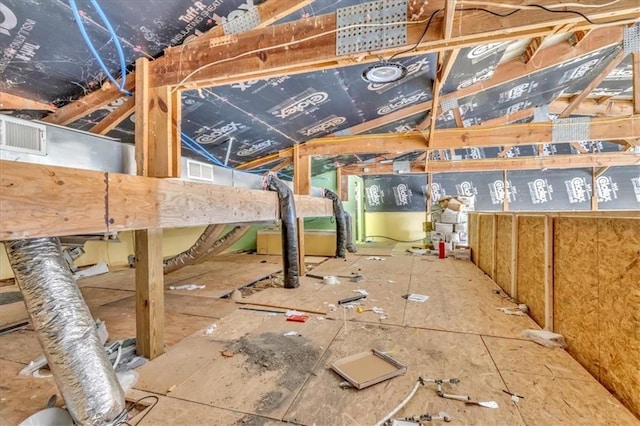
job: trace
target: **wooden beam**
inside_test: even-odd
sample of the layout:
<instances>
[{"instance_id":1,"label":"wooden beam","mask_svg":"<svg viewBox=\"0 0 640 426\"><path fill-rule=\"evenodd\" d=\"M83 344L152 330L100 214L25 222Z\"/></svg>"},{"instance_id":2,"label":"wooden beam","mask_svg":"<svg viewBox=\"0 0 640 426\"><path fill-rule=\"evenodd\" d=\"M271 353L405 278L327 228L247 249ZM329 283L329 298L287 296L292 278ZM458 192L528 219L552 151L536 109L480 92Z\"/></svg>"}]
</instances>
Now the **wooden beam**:
<instances>
[{"instance_id":1,"label":"wooden beam","mask_svg":"<svg viewBox=\"0 0 640 426\"><path fill-rule=\"evenodd\" d=\"M124 103L105 117L98 123L92 127L89 131L96 134L105 135L117 126L134 112L135 108L135 97L133 96L128 98Z\"/></svg>"},{"instance_id":2,"label":"wooden beam","mask_svg":"<svg viewBox=\"0 0 640 426\"><path fill-rule=\"evenodd\" d=\"M33 100L8 93L0 91L0 110L37 110L50 111L52 112L58 109L53 105L38 101Z\"/></svg>"},{"instance_id":3,"label":"wooden beam","mask_svg":"<svg viewBox=\"0 0 640 426\"><path fill-rule=\"evenodd\" d=\"M544 220L544 310L544 330L554 331L554 311L553 307L554 295L554 273L553 269L554 247L554 218L550 215L545 215Z\"/></svg>"},{"instance_id":4,"label":"wooden beam","mask_svg":"<svg viewBox=\"0 0 640 426\"><path fill-rule=\"evenodd\" d=\"M135 231L136 279L136 350L138 354L151 360L161 355L164 351L164 287L162 241L162 229L155 228Z\"/></svg>"},{"instance_id":5,"label":"wooden beam","mask_svg":"<svg viewBox=\"0 0 640 426\"><path fill-rule=\"evenodd\" d=\"M553 143L552 132L553 127L561 124L550 122L535 122L492 127L479 125L466 128L453 128L436 130L436 138L432 139L429 149L444 149L453 148L540 144ZM299 149L300 155L323 155L381 153L386 152L400 153L426 150L422 134L417 132L410 132L402 134L371 134L343 137L322 138L313 140L301 145ZM591 140L623 140L640 137L640 114L622 118L594 118L588 124L590 130Z\"/></svg>"},{"instance_id":6,"label":"wooden beam","mask_svg":"<svg viewBox=\"0 0 640 426\"><path fill-rule=\"evenodd\" d=\"M337 55L335 50L337 25L335 14L327 14L303 20L245 32L229 37L228 44L212 49L209 41L190 43L167 50L165 56L152 63L153 86L195 84L210 86L276 76L378 61L379 56L407 51L406 45L351 55ZM516 14L507 21L493 17L481 12L463 12L454 17L453 27L458 30L450 39L444 40L439 36L443 18L439 16L434 17L432 28L423 36L423 24L408 26L407 45L416 45L415 50L401 54L407 56L477 45L489 42L498 42L554 34L560 25L576 24L576 30L592 28L582 17L571 14L556 15L540 10L530 10L525 13ZM583 11L589 18L597 21L618 19L636 21L640 8L636 0L621 0L617 3ZM424 3L415 19L421 19L440 7L440 2ZM551 5L556 0L540 0L541 5Z\"/></svg>"},{"instance_id":7,"label":"wooden beam","mask_svg":"<svg viewBox=\"0 0 640 426\"><path fill-rule=\"evenodd\" d=\"M275 221L279 218L277 195L273 192L192 182L174 179L162 179L0 160L0 240L5 240L85 234L102 234L110 232L160 228L204 226L213 223L250 223ZM318 217L333 216L333 208L330 200L303 195L295 197L297 217Z\"/></svg>"},{"instance_id":8,"label":"wooden beam","mask_svg":"<svg viewBox=\"0 0 640 426\"><path fill-rule=\"evenodd\" d=\"M137 68L135 87L136 85L135 108L136 119L135 128L135 157L137 169L138 176L149 176L148 165L150 137L150 116L149 111L151 95L149 85L149 61L145 58L139 58L136 62L136 70Z\"/></svg>"},{"instance_id":9,"label":"wooden beam","mask_svg":"<svg viewBox=\"0 0 640 426\"><path fill-rule=\"evenodd\" d=\"M578 151L578 153L582 154L586 154L589 152L584 148L577 142L573 142L569 144L577 151Z\"/></svg>"},{"instance_id":10,"label":"wooden beam","mask_svg":"<svg viewBox=\"0 0 640 426\"><path fill-rule=\"evenodd\" d=\"M632 75L633 83L632 81L633 93L633 106L634 114L640 114L640 53L635 51L632 55Z\"/></svg>"},{"instance_id":11,"label":"wooden beam","mask_svg":"<svg viewBox=\"0 0 640 426\"><path fill-rule=\"evenodd\" d=\"M568 118L574 110L583 100L587 98L592 91L622 62L626 55L625 50L621 49L615 56L614 56L606 67L594 78L590 81L580 94L573 98L569 104L559 116L559 118Z\"/></svg>"},{"instance_id":12,"label":"wooden beam","mask_svg":"<svg viewBox=\"0 0 640 426\"><path fill-rule=\"evenodd\" d=\"M313 3L316 0L301 0L293 2L290 0L270 0L256 6L259 19L259 24L254 28L264 28L289 15ZM221 22L219 24L202 34L185 42L185 44L197 41L200 42L226 36L225 35L223 26Z\"/></svg>"},{"instance_id":13,"label":"wooden beam","mask_svg":"<svg viewBox=\"0 0 640 426\"><path fill-rule=\"evenodd\" d=\"M608 153L573 155L558 155L539 157L522 157L506 159L502 158L475 160L443 161L430 161L427 165L426 171L432 173L478 172L483 171L510 170L562 169L596 167L640 165L640 157L630 152L618 152L614 153ZM393 164L378 164L361 163L343 167L343 174L394 174ZM425 163L421 161L411 162L411 173L425 173Z\"/></svg>"},{"instance_id":14,"label":"wooden beam","mask_svg":"<svg viewBox=\"0 0 640 426\"><path fill-rule=\"evenodd\" d=\"M626 116L634 114L633 107L633 102L628 100L610 100L605 103L600 103L598 100L586 98L573 110L573 114L580 115L603 116ZM563 97L562 98L558 98L549 104L549 112L553 114L559 114L567 108L571 102L571 98Z\"/></svg>"},{"instance_id":15,"label":"wooden beam","mask_svg":"<svg viewBox=\"0 0 640 426\"><path fill-rule=\"evenodd\" d=\"M510 259L511 265L510 290L510 296L517 300L518 296L517 287L517 275L518 253L518 215L514 214L512 217L511 242L511 255Z\"/></svg>"},{"instance_id":16,"label":"wooden beam","mask_svg":"<svg viewBox=\"0 0 640 426\"><path fill-rule=\"evenodd\" d=\"M573 33L568 40L569 44L575 47L577 47L587 36L591 30L581 30L573 32Z\"/></svg>"},{"instance_id":17,"label":"wooden beam","mask_svg":"<svg viewBox=\"0 0 640 426\"><path fill-rule=\"evenodd\" d=\"M172 92L171 88L167 86L150 88L149 105L149 128L148 163L147 167L149 176L180 178L180 154L181 148L180 125L181 116L180 111L181 101L179 92Z\"/></svg>"},{"instance_id":18,"label":"wooden beam","mask_svg":"<svg viewBox=\"0 0 640 426\"><path fill-rule=\"evenodd\" d=\"M257 168L277 161L283 158L293 159L293 149L289 148L275 153L270 154L260 158L256 159L235 167L238 170L249 170Z\"/></svg>"},{"instance_id":19,"label":"wooden beam","mask_svg":"<svg viewBox=\"0 0 640 426\"><path fill-rule=\"evenodd\" d=\"M107 81L101 88L82 97L60 108L52 114L44 118L42 121L53 124L63 125L67 125L117 100L125 95L115 86ZM127 80L124 89L132 93L135 89L136 76L134 72L127 75Z\"/></svg>"}]
</instances>

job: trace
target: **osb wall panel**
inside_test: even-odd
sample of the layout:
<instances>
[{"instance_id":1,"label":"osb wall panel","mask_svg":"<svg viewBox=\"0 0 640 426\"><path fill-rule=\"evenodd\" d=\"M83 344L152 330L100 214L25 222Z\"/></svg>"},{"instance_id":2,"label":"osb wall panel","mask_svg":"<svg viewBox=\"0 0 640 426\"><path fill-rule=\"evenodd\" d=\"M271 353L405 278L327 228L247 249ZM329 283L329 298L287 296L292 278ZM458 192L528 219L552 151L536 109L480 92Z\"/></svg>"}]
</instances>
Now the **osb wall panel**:
<instances>
[{"instance_id":1,"label":"osb wall panel","mask_svg":"<svg viewBox=\"0 0 640 426\"><path fill-rule=\"evenodd\" d=\"M544 234L545 216L519 216L518 223L518 241L517 290L516 298L521 302L528 305L530 315L540 326L544 328L545 308L544 298L545 294L544 289Z\"/></svg>"},{"instance_id":2,"label":"osb wall panel","mask_svg":"<svg viewBox=\"0 0 640 426\"><path fill-rule=\"evenodd\" d=\"M496 232L496 275L493 280L508 294L511 294L512 258L512 224L515 219L513 215L497 215Z\"/></svg>"},{"instance_id":3,"label":"osb wall panel","mask_svg":"<svg viewBox=\"0 0 640 426\"><path fill-rule=\"evenodd\" d=\"M472 262L478 266L478 257L479 241L477 241L477 232L479 224L479 214L468 214L468 238L469 246L471 250L472 258Z\"/></svg>"},{"instance_id":4,"label":"osb wall panel","mask_svg":"<svg viewBox=\"0 0 640 426\"><path fill-rule=\"evenodd\" d=\"M640 417L640 259L640 219L612 219L598 218L598 248L599 312L600 378L601 382L636 414Z\"/></svg>"},{"instance_id":5,"label":"osb wall panel","mask_svg":"<svg viewBox=\"0 0 640 426\"><path fill-rule=\"evenodd\" d=\"M479 252L478 265L480 269L490 276L492 275L494 251L494 234L493 225L494 215L488 215L482 214L479 219Z\"/></svg>"},{"instance_id":6,"label":"osb wall panel","mask_svg":"<svg viewBox=\"0 0 640 426\"><path fill-rule=\"evenodd\" d=\"M598 330L598 259L597 255L598 237L598 226L596 218L575 218L563 217L555 219L554 242L554 331L563 335L567 341L569 353L577 360L596 378L600 378L599 361L599 347L596 337Z\"/></svg>"}]
</instances>

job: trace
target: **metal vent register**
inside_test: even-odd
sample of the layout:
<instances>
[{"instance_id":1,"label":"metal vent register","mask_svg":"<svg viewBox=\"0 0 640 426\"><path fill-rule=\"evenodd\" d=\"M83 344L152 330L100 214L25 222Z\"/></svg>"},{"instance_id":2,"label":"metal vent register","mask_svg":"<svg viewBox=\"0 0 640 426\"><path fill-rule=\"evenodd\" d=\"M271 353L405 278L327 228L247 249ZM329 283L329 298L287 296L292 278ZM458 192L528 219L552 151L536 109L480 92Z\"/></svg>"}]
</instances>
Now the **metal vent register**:
<instances>
[{"instance_id":1,"label":"metal vent register","mask_svg":"<svg viewBox=\"0 0 640 426\"><path fill-rule=\"evenodd\" d=\"M0 149L42 155L46 155L46 126L40 124L28 122L3 115L0 118Z\"/></svg>"},{"instance_id":2,"label":"metal vent register","mask_svg":"<svg viewBox=\"0 0 640 426\"><path fill-rule=\"evenodd\" d=\"M407 0L379 0L337 10L337 26L338 30L336 44L336 54L341 55L372 51L390 47L405 45L407 41Z\"/></svg>"}]
</instances>

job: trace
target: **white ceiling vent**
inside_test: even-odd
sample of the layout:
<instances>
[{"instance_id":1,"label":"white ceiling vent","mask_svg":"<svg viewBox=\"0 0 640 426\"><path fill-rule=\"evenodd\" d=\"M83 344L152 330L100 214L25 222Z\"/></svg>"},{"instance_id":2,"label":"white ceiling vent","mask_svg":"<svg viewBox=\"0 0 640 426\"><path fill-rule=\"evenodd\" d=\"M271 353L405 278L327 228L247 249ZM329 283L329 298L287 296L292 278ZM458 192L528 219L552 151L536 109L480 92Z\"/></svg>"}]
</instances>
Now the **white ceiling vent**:
<instances>
[{"instance_id":1,"label":"white ceiling vent","mask_svg":"<svg viewBox=\"0 0 640 426\"><path fill-rule=\"evenodd\" d=\"M25 120L18 119L8 116L2 115L0 118L0 149L42 155L46 155L46 126Z\"/></svg>"},{"instance_id":2,"label":"white ceiling vent","mask_svg":"<svg viewBox=\"0 0 640 426\"><path fill-rule=\"evenodd\" d=\"M200 181L214 182L214 175L213 166L208 164L188 159L187 160L187 178L190 179Z\"/></svg>"}]
</instances>

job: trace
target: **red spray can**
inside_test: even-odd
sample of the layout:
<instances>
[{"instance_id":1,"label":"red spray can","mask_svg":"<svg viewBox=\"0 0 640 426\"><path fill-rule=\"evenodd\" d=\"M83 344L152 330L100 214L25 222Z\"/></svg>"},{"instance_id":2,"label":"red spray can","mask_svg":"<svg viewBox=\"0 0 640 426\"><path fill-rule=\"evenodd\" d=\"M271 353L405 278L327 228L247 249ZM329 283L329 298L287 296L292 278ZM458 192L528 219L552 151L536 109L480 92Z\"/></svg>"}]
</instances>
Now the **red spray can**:
<instances>
[{"instance_id":1,"label":"red spray can","mask_svg":"<svg viewBox=\"0 0 640 426\"><path fill-rule=\"evenodd\" d=\"M444 259L446 258L445 247L445 241L441 240L440 239L438 246L438 253L439 259Z\"/></svg>"}]
</instances>

